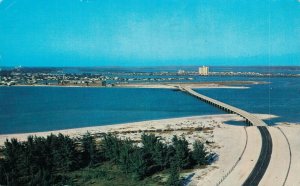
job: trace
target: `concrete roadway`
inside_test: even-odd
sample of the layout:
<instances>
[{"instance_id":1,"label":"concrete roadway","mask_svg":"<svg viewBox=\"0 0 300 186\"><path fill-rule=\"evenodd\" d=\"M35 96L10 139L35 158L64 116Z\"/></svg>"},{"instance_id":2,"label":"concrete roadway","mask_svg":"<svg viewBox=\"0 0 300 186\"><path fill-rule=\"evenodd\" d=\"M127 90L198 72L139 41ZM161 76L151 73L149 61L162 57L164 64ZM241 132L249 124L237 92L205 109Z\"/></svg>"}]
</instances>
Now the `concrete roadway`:
<instances>
[{"instance_id":1,"label":"concrete roadway","mask_svg":"<svg viewBox=\"0 0 300 186\"><path fill-rule=\"evenodd\" d=\"M262 179L267 169L271 159L273 143L272 144L272 139L267 127L266 128L267 124L259 118L252 114L241 109L232 106L217 100L211 98L194 91L190 88L179 86L178 87L179 89L186 92L191 95L198 98L203 101L220 108L221 109L225 111L230 113L234 113L246 119L246 121L249 125L256 126L259 130L261 137L262 143L260 152L259 157L253 169L243 185L246 186L258 185Z\"/></svg>"},{"instance_id":2,"label":"concrete roadway","mask_svg":"<svg viewBox=\"0 0 300 186\"><path fill-rule=\"evenodd\" d=\"M262 143L260 155L258 160L254 168L251 173L246 180L243 185L243 186L247 186L258 185L265 173L267 169L271 159L272 152L272 148L273 144L272 143L272 139L267 127L258 126L258 128L260 132L262 140Z\"/></svg>"}]
</instances>

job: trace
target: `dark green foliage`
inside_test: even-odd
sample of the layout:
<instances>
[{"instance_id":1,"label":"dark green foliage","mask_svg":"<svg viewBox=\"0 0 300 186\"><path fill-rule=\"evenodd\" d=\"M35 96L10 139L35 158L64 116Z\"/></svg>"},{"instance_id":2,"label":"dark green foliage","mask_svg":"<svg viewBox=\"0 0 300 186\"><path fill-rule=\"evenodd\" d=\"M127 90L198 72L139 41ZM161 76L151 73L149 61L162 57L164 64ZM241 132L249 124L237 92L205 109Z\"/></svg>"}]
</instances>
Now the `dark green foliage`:
<instances>
[{"instance_id":1,"label":"dark green foliage","mask_svg":"<svg viewBox=\"0 0 300 186\"><path fill-rule=\"evenodd\" d=\"M57 135L59 136L52 135L47 137L49 144L45 148L47 152L49 147L50 149L53 161L53 165L54 165L56 169L61 170L65 172L70 171L75 169L78 163L78 159L77 158L79 153L76 149L76 148L74 140L67 136L65 136L61 134ZM47 158L51 161L51 157ZM44 149L41 146L40 149Z\"/></svg>"},{"instance_id":2,"label":"dark green foliage","mask_svg":"<svg viewBox=\"0 0 300 186\"><path fill-rule=\"evenodd\" d=\"M6 167L4 160L5 159L0 159L0 183L6 183L5 179L6 181L6 169L5 165Z\"/></svg>"},{"instance_id":3,"label":"dark green foliage","mask_svg":"<svg viewBox=\"0 0 300 186\"><path fill-rule=\"evenodd\" d=\"M144 148L145 152L150 153L152 153L154 150L157 143L159 142L158 137L157 137L153 134L148 135L144 134L142 134L141 138L143 146L143 150Z\"/></svg>"},{"instance_id":4,"label":"dark green foliage","mask_svg":"<svg viewBox=\"0 0 300 186\"><path fill-rule=\"evenodd\" d=\"M173 157L176 164L177 164L179 168L188 168L190 165L191 167L191 156L190 151L188 147L188 143L185 138L183 138L181 139L176 136L174 136L172 140L173 144L174 152L175 152L174 157Z\"/></svg>"},{"instance_id":5,"label":"dark green foliage","mask_svg":"<svg viewBox=\"0 0 300 186\"><path fill-rule=\"evenodd\" d=\"M177 163L176 161L172 161L170 167L169 177L167 183L168 186L179 186L181 185L180 176L180 168Z\"/></svg>"},{"instance_id":6,"label":"dark green foliage","mask_svg":"<svg viewBox=\"0 0 300 186\"><path fill-rule=\"evenodd\" d=\"M132 141L128 139L122 140L118 139L117 137L110 134L104 136L104 139L102 143L103 150L106 154L106 158L112 161L119 166L124 173L127 174L131 173L133 178L137 180L143 179L147 173L149 162L146 161L151 161L151 160L146 152L145 154L145 150L140 148L136 147Z\"/></svg>"},{"instance_id":7,"label":"dark green foliage","mask_svg":"<svg viewBox=\"0 0 300 186\"><path fill-rule=\"evenodd\" d=\"M150 174L152 174L156 171L158 170L162 170L167 167L168 163L168 159L167 155L168 147L160 141L158 137L153 134L148 135L144 134L141 136L143 147L145 154L145 156L148 156L148 162L149 166L151 166Z\"/></svg>"},{"instance_id":8,"label":"dark green foliage","mask_svg":"<svg viewBox=\"0 0 300 186\"><path fill-rule=\"evenodd\" d=\"M21 155L24 148L24 147L21 143L16 140L18 139L11 139L11 141L6 140L5 144L4 145L3 154L5 158L4 167L4 171L6 176L6 180L5 180L7 185L19 185L22 183L17 179L21 176L22 172L22 156L19 155Z\"/></svg>"},{"instance_id":9,"label":"dark green foliage","mask_svg":"<svg viewBox=\"0 0 300 186\"><path fill-rule=\"evenodd\" d=\"M131 161L132 153L133 153L135 149L133 145L133 142L127 139L121 142L119 158L118 162L120 165L122 169L126 174L130 172L132 162Z\"/></svg>"},{"instance_id":10,"label":"dark green foliage","mask_svg":"<svg viewBox=\"0 0 300 186\"><path fill-rule=\"evenodd\" d=\"M97 163L97 152L95 139L90 133L86 133L82 138L81 140L82 150L82 162L86 165L92 166Z\"/></svg>"},{"instance_id":11,"label":"dark green foliage","mask_svg":"<svg viewBox=\"0 0 300 186\"><path fill-rule=\"evenodd\" d=\"M116 137L117 136L110 134L106 134L108 135L104 135L104 138L102 142L102 147L104 154L105 158L112 161L112 162L117 163L117 162L119 159L120 154L121 140Z\"/></svg>"},{"instance_id":12,"label":"dark green foliage","mask_svg":"<svg viewBox=\"0 0 300 186\"><path fill-rule=\"evenodd\" d=\"M209 162L207 162L207 158L206 157L208 153L207 153L205 149L204 144L199 141L195 141L193 144L193 150L194 148L192 155L193 159L195 160L198 165L205 165Z\"/></svg>"},{"instance_id":13,"label":"dark green foliage","mask_svg":"<svg viewBox=\"0 0 300 186\"><path fill-rule=\"evenodd\" d=\"M3 149L3 154L4 158L1 164L1 171L3 171L5 175L4 180L1 176L0 184L13 185L37 185L38 182L41 185L51 185L54 178L52 173L55 171L60 171L67 172L76 168L77 162L77 157L76 159L78 153L75 147L74 140L66 136L59 134L58 136L52 135L47 136L47 138L41 137L37 137L29 136L26 142L20 142L15 139L13 139L10 141L7 140Z\"/></svg>"},{"instance_id":14,"label":"dark green foliage","mask_svg":"<svg viewBox=\"0 0 300 186\"><path fill-rule=\"evenodd\" d=\"M61 160L56 162L60 162L61 168L65 171L75 170L77 162L77 157L76 155L78 154L75 148L75 144L74 141L67 136L63 136L62 134L59 134L58 139L61 144L61 145L57 150L57 158L55 159ZM58 164L57 167L59 167Z\"/></svg>"},{"instance_id":15,"label":"dark green foliage","mask_svg":"<svg viewBox=\"0 0 300 186\"><path fill-rule=\"evenodd\" d=\"M168 158L167 153L168 155L168 149L167 145L164 144L160 141L158 141L155 145L152 158L155 163L155 165L159 166L160 171L161 170L167 167L168 165Z\"/></svg>"},{"instance_id":16,"label":"dark green foliage","mask_svg":"<svg viewBox=\"0 0 300 186\"><path fill-rule=\"evenodd\" d=\"M200 165L208 164L206 159L207 153L202 143L196 141L193 145L195 151L190 151L186 139L174 136L171 145L164 144L159 138L152 134L150 135L143 134L141 140L143 146L140 147L132 141L128 139L122 140L111 134L106 134L100 142L100 145L96 145L95 137L88 133L78 140L78 141L62 134L56 135L50 135L45 138L41 137L29 136L26 142L20 142L15 139L7 140L5 143L0 155L0 185L59 185L68 184L72 185L72 181L66 175L72 171L87 167L95 166L106 161L107 164L117 167L127 176L133 178L132 180L141 180L160 171L170 169L170 175L168 181L168 185L180 185L179 174L182 169L191 167L196 163ZM109 174L103 171L98 174L92 173L97 177Z\"/></svg>"},{"instance_id":17,"label":"dark green foliage","mask_svg":"<svg viewBox=\"0 0 300 186\"><path fill-rule=\"evenodd\" d=\"M144 178L146 176L147 172L147 161L145 157L146 154L145 153L143 149L138 149L138 148L131 154L130 161L131 169L133 173L133 178L136 180L140 180Z\"/></svg>"},{"instance_id":18,"label":"dark green foliage","mask_svg":"<svg viewBox=\"0 0 300 186\"><path fill-rule=\"evenodd\" d=\"M50 186L52 181L51 182L52 178L50 172L47 170L39 170L29 181L28 185L41 185L48 186L48 185Z\"/></svg>"}]
</instances>

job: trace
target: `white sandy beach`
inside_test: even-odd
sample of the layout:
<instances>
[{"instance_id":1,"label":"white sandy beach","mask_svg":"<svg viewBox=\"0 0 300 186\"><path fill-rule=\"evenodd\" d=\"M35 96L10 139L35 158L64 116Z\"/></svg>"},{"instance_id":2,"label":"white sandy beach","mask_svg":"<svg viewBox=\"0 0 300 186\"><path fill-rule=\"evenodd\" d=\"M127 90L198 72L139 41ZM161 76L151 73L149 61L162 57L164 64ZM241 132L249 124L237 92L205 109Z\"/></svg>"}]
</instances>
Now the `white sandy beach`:
<instances>
[{"instance_id":1,"label":"white sandy beach","mask_svg":"<svg viewBox=\"0 0 300 186\"><path fill-rule=\"evenodd\" d=\"M245 81L240 83L230 82L205 82L185 83L140 83L120 84L116 84L116 87L131 88L154 88L173 89L177 89L179 85L180 86L183 86L189 88L195 89L208 88L217 88L236 89L245 89L250 88L246 86L248 85L255 84L263 84L267 82L257 82L249 81ZM242 86L240 85L241 83L242 85Z\"/></svg>"},{"instance_id":2,"label":"white sandy beach","mask_svg":"<svg viewBox=\"0 0 300 186\"><path fill-rule=\"evenodd\" d=\"M291 152L291 158L289 174L287 176L286 184L284 185L289 186L300 185L300 179L299 175L300 169L300 142L299 138L300 130L300 125L294 124L283 124L277 127L279 128L283 131L287 138L290 146ZM285 155L285 159L282 158L278 161L283 161L287 162L289 159L288 155L287 158ZM277 167L278 168L273 171L277 172L280 172L281 168ZM285 143L285 147L289 144Z\"/></svg>"},{"instance_id":3,"label":"white sandy beach","mask_svg":"<svg viewBox=\"0 0 300 186\"><path fill-rule=\"evenodd\" d=\"M237 116L229 114L224 114L222 115L213 115L201 116L185 117L168 119L154 120L138 122L126 123L122 124L106 125L89 127L79 128L60 130L49 131L43 132L23 133L19 134L6 134L0 135L0 144L2 145L6 139L15 138L22 141L27 139L27 136L31 135L42 136L46 136L50 134L56 134L61 133L65 135L68 135L72 137L78 137L88 132L92 134L99 133L115 132L130 131L136 130L141 132L145 130L150 130L154 131L159 130L168 130L170 129L175 130L179 128L187 127L191 127L195 128L199 126L200 127L210 126L212 127L223 122L230 120L237 120ZM127 136L133 138L135 135L129 135Z\"/></svg>"},{"instance_id":4,"label":"white sandy beach","mask_svg":"<svg viewBox=\"0 0 300 186\"><path fill-rule=\"evenodd\" d=\"M175 118L169 119L153 120L137 122L119 124L109 125L105 125L89 127L78 128L61 130L57 130L42 132L23 133L13 134L4 134L0 135L0 145L4 144L6 139L15 138L22 141L27 139L27 136L31 135L42 136L46 136L50 134L57 134L61 133L65 135L68 135L72 137L78 137L88 132L92 134L99 133L115 132L117 131L121 133L122 131L126 131L139 130L137 131L151 130L154 132L157 130L167 130L171 129L175 131L179 128L190 127L194 128L199 127L215 127L223 123L231 120L240 121L243 119L233 114L221 114L219 115L212 115L198 116ZM259 117L265 119L271 117L276 117L272 116L261 114L260 113ZM133 137L132 135L127 137Z\"/></svg>"},{"instance_id":5,"label":"white sandy beach","mask_svg":"<svg viewBox=\"0 0 300 186\"><path fill-rule=\"evenodd\" d=\"M149 83L145 82L137 83L125 83L115 84L114 86L110 87L102 86L93 84L88 86L84 85L73 85L75 84L69 85L59 85L55 84L51 85L36 84L30 85L20 84L14 85L12 86L21 87L57 87L84 88L111 88L115 87L124 88L149 88L154 89L152 88L169 89L177 89L179 85L180 86L183 86L189 88L195 89L208 88L226 88L239 89L243 89L250 88L246 86L248 85L267 84L270 82L260 81L224 81L220 82L161 82ZM0 85L0 86L5 87L7 86L5 85Z\"/></svg>"},{"instance_id":6,"label":"white sandy beach","mask_svg":"<svg viewBox=\"0 0 300 186\"><path fill-rule=\"evenodd\" d=\"M46 136L52 133L55 134L61 133L73 137L78 137L88 132L95 134L111 132L116 134L122 138L130 138L138 142L142 133L154 133L159 136L168 143L174 135L184 136L188 140L190 144L196 140L200 140L206 143L208 151L217 153L219 156L218 160L204 169L196 169L192 171L196 174L192 178L190 185L216 185L220 180L224 179L220 185L241 185L246 179L254 167L259 155L261 146L261 139L259 131L256 127L250 127L238 126L226 124L229 120L240 121L243 119L238 116L233 114L222 114L220 115L214 115L198 116L156 120L119 124L71 129L33 133L11 134L0 135L0 143L2 146L7 138L16 138L20 140L26 140L27 135ZM297 174L300 170L299 162L300 154L300 144L298 138L298 134L300 134L300 125L283 124L272 127L268 127L273 141L273 151L269 166L260 184L261 185L281 185L286 179L286 185L300 185L300 179ZM278 128L282 129L289 141L292 153L290 171L288 175L287 174L289 167L289 150L288 145L284 137ZM272 118L277 116L262 114L256 114L259 118L264 119Z\"/></svg>"}]
</instances>

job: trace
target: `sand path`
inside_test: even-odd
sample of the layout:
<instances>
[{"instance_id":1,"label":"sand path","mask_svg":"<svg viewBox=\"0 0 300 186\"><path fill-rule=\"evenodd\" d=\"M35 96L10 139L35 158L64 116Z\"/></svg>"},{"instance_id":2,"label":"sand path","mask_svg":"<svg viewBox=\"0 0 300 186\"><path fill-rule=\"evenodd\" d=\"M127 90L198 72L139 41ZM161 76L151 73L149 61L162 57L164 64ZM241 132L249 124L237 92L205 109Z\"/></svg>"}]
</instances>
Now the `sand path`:
<instances>
[{"instance_id":1,"label":"sand path","mask_svg":"<svg viewBox=\"0 0 300 186\"><path fill-rule=\"evenodd\" d=\"M268 129L271 135L272 139L273 146L271 158L269 165L259 185L264 186L262 185L282 186L285 180L287 172L288 172L289 164L289 147L286 140L284 136L278 128L274 127L268 127Z\"/></svg>"},{"instance_id":2,"label":"sand path","mask_svg":"<svg viewBox=\"0 0 300 186\"><path fill-rule=\"evenodd\" d=\"M290 170L288 175L287 180L285 185L288 186L300 185L300 178L299 174L300 170L300 162L299 164L300 156L300 141L299 137L300 133L300 126L298 125L284 125L279 127L284 133L287 137L290 144L292 156L291 157L291 163ZM288 159L288 156L286 156L282 158L284 159ZM279 166L279 170L281 169ZM283 171L282 174L284 174Z\"/></svg>"},{"instance_id":3,"label":"sand path","mask_svg":"<svg viewBox=\"0 0 300 186\"><path fill-rule=\"evenodd\" d=\"M256 127L247 127L248 140L246 148L244 153L236 167L233 170L228 176L221 184L222 185L242 185L246 179L247 179L254 167L258 159L260 153L261 147L261 137L259 131ZM234 147L231 148L235 148L235 145Z\"/></svg>"},{"instance_id":4,"label":"sand path","mask_svg":"<svg viewBox=\"0 0 300 186\"><path fill-rule=\"evenodd\" d=\"M223 177L233 166L236 162L242 153L246 143L246 135L244 127L240 126L222 125L220 126L222 127L214 129L214 135L215 141L219 146L214 149L215 152L220 155L218 160L206 169L202 170L197 170L193 180L190 184L192 186L199 185L216 185Z\"/></svg>"}]
</instances>

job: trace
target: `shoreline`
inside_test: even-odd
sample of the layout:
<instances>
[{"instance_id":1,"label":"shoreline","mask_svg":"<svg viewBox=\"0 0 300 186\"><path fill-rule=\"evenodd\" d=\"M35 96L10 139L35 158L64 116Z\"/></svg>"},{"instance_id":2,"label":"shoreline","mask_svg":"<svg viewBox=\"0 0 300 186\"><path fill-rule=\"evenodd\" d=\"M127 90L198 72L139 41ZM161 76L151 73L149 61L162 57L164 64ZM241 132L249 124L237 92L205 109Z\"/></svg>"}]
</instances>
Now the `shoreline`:
<instances>
[{"instance_id":1,"label":"shoreline","mask_svg":"<svg viewBox=\"0 0 300 186\"><path fill-rule=\"evenodd\" d=\"M247 89L251 87L243 86L229 86L214 84L201 84L197 85L181 84L152 84L154 85L148 84L125 84L123 85L117 85L114 87L121 88L141 88L158 89L178 89L176 86L182 85L188 87L195 89L223 89Z\"/></svg>"},{"instance_id":2,"label":"shoreline","mask_svg":"<svg viewBox=\"0 0 300 186\"><path fill-rule=\"evenodd\" d=\"M5 85L0 85L0 87L60 87L64 88L62 87L69 88L108 88L110 87L100 86L83 86L67 85L69 86L63 85L13 85L9 86Z\"/></svg>"},{"instance_id":3,"label":"shoreline","mask_svg":"<svg viewBox=\"0 0 300 186\"><path fill-rule=\"evenodd\" d=\"M130 139L140 145L141 137L142 133L153 134L157 136L168 145L172 142L173 135L185 137L191 149L193 144L197 139L204 144L207 151L217 155L217 159L209 165L204 168L200 168L192 169L182 175L187 176L191 176L190 181L190 186L203 185L215 185L219 180L224 178L236 163L238 159L238 164L225 180L223 185L241 185L250 173L258 159L260 151L261 140L261 136L256 126L243 126L226 124L229 121L242 121L244 119L234 114L219 114L215 115L206 115L144 121L102 126L98 126L42 132L0 135L0 146L2 146L7 138L16 138L20 141L26 140L28 135L44 137L51 134L57 135L59 132L72 138L77 138L89 132L99 140L103 133L114 133L118 138L125 139ZM279 162L286 167L286 157L287 148L285 140L282 140L283 136L279 132L278 128L282 129L290 143L292 156L291 172L287 180L288 183L300 183L300 179L296 173L300 171L300 166L298 166L298 162L300 155L298 135L300 131L300 125L284 124L275 126L267 126L270 132L274 143L274 155L271 159L270 167L277 167ZM268 177L264 177L262 181L268 185L281 182L284 177L282 173L283 169L274 168L267 170ZM269 119L277 117L276 115L262 114L254 114L261 119Z\"/></svg>"},{"instance_id":4,"label":"shoreline","mask_svg":"<svg viewBox=\"0 0 300 186\"><path fill-rule=\"evenodd\" d=\"M106 86L97 86L93 85L89 86L71 85L48 85L36 84L32 85L20 84L8 86L6 85L0 85L0 87L58 87L79 88L152 88L173 89L177 89L178 86L185 86L190 88L194 88L198 89L203 88L225 88L242 89L251 88L243 85L254 85L263 84L267 84L270 82L260 81L225 81L223 82L175 82L149 83L146 82L142 83L132 83L124 84L126 83L116 84L115 85L110 87Z\"/></svg>"},{"instance_id":5,"label":"shoreline","mask_svg":"<svg viewBox=\"0 0 300 186\"><path fill-rule=\"evenodd\" d=\"M51 134L57 134L61 133L68 136L73 137L79 137L83 135L87 132L90 132L91 134L100 133L105 133L118 131L126 129L133 129L140 130L148 128L159 129L166 127L166 125L172 125L177 122L178 126L185 123L193 122L206 123L210 123L214 121L217 121L224 124L229 121L243 121L242 118L234 114L217 114L213 115L204 115L183 117L163 119L150 120L134 122L131 122L115 124L96 126L85 127L66 129L45 131L39 132L14 133L6 134L0 134L0 146L2 146L7 139L15 138L21 141L26 140L28 136L32 135L33 136L42 136L44 137ZM274 115L263 114L255 114L262 119L268 119L278 117ZM235 125L230 125L233 126Z\"/></svg>"},{"instance_id":6,"label":"shoreline","mask_svg":"<svg viewBox=\"0 0 300 186\"><path fill-rule=\"evenodd\" d=\"M169 85L157 84L151 85L143 84L139 85L133 84L132 85L128 84L126 85L117 85L112 87L98 86L76 86L70 85L72 86L51 85L14 85L12 86L0 85L0 87L44 87L63 88L134 88L156 89L178 89L173 85ZM208 85L204 86L197 86L191 87L196 89L207 88L217 88L236 89L247 89L251 87L241 86L224 86L220 85L220 86L211 85Z\"/></svg>"},{"instance_id":7,"label":"shoreline","mask_svg":"<svg viewBox=\"0 0 300 186\"><path fill-rule=\"evenodd\" d=\"M104 88L108 89L115 88L122 88L127 89L125 88L136 89L171 89L175 90L178 88L174 87L165 85L120 85L122 86L118 85L112 87L96 86L68 86L50 85L14 85L12 86L0 85L0 87L43 87L62 88L99 88L104 89ZM209 85L205 86L197 86L191 87L194 89L248 89L251 87L243 86L212 86Z\"/></svg>"}]
</instances>

